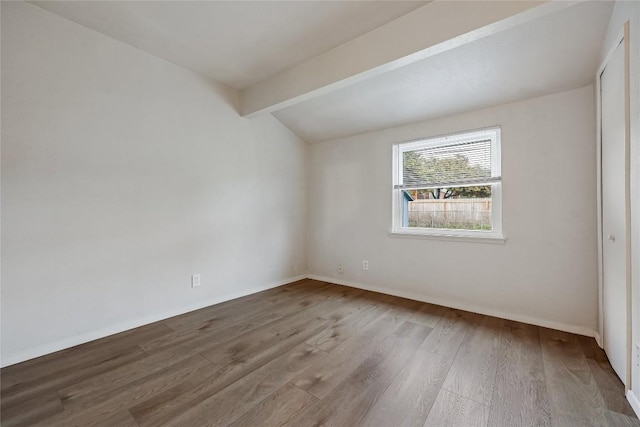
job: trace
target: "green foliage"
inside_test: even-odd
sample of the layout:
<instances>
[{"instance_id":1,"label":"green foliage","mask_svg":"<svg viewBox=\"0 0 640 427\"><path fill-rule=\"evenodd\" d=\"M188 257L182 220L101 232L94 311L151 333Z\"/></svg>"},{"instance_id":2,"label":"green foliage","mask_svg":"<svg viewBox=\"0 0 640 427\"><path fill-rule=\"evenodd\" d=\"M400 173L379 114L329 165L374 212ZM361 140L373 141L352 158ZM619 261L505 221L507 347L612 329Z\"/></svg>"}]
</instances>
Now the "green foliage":
<instances>
[{"instance_id":1,"label":"green foliage","mask_svg":"<svg viewBox=\"0 0 640 427\"><path fill-rule=\"evenodd\" d=\"M478 165L470 165L467 157L458 154L452 157L440 158L433 157L428 159L423 158L417 152L404 152L404 168L406 173L418 180L430 182L446 182L453 181L463 178L474 178L490 176L490 172ZM419 190L415 190L415 198L431 198L435 199L462 198L485 198L491 196L491 186L474 186L472 187L442 188L438 188Z\"/></svg>"}]
</instances>

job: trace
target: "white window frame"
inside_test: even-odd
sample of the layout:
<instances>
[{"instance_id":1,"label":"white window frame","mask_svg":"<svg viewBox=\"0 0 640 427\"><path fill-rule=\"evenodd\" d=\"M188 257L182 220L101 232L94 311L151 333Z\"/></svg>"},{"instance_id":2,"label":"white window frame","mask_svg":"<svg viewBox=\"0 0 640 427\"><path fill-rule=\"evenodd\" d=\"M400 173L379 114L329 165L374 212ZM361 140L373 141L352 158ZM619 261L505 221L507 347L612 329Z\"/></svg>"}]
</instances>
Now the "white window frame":
<instances>
[{"instance_id":1,"label":"white window frame","mask_svg":"<svg viewBox=\"0 0 640 427\"><path fill-rule=\"evenodd\" d=\"M462 240L504 242L502 226L502 193L501 170L501 127L494 127L439 136L397 143L393 144L393 182L392 225L391 236L439 238ZM491 139L491 159L492 179L488 180L492 188L492 230L473 230L403 227L403 189L397 187L403 185L403 160L405 152L424 148L439 147L487 139Z\"/></svg>"}]
</instances>

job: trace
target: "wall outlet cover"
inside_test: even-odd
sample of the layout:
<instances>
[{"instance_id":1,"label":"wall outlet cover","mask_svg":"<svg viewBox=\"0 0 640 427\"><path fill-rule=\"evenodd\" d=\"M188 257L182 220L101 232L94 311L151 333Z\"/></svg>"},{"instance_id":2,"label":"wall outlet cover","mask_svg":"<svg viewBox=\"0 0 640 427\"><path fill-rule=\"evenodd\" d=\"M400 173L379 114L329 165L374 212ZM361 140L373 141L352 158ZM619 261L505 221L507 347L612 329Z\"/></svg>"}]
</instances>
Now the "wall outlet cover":
<instances>
[{"instance_id":1,"label":"wall outlet cover","mask_svg":"<svg viewBox=\"0 0 640 427\"><path fill-rule=\"evenodd\" d=\"M192 288L199 287L201 283L200 278L200 274L193 274L191 277L191 286Z\"/></svg>"}]
</instances>

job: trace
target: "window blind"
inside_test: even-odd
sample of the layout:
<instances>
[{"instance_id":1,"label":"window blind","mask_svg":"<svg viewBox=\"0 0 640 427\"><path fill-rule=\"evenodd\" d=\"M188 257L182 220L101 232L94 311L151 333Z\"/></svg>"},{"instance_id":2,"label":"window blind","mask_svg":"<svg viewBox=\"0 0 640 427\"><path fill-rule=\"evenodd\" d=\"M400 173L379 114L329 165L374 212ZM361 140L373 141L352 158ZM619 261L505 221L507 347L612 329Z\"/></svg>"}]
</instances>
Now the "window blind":
<instances>
[{"instance_id":1,"label":"window blind","mask_svg":"<svg viewBox=\"0 0 640 427\"><path fill-rule=\"evenodd\" d=\"M414 150L410 150L402 152L402 183L394 187L398 189L421 189L445 187L458 187L486 185L500 181L500 177L492 173L492 160L491 139L481 139L474 141L419 148Z\"/></svg>"}]
</instances>

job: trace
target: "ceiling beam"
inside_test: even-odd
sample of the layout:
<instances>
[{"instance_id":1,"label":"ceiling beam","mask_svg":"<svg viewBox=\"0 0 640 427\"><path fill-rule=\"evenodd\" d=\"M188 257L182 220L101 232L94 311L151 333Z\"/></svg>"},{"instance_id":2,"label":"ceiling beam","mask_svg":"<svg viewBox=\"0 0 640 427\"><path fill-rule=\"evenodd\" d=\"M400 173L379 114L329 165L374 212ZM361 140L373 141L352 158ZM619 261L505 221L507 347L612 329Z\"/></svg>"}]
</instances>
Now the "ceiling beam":
<instances>
[{"instance_id":1,"label":"ceiling beam","mask_svg":"<svg viewBox=\"0 0 640 427\"><path fill-rule=\"evenodd\" d=\"M401 17L350 41L252 86L241 92L242 116L252 117L273 112L415 62L437 54L523 24L574 5L582 1L456 1L436 0Z\"/></svg>"}]
</instances>

